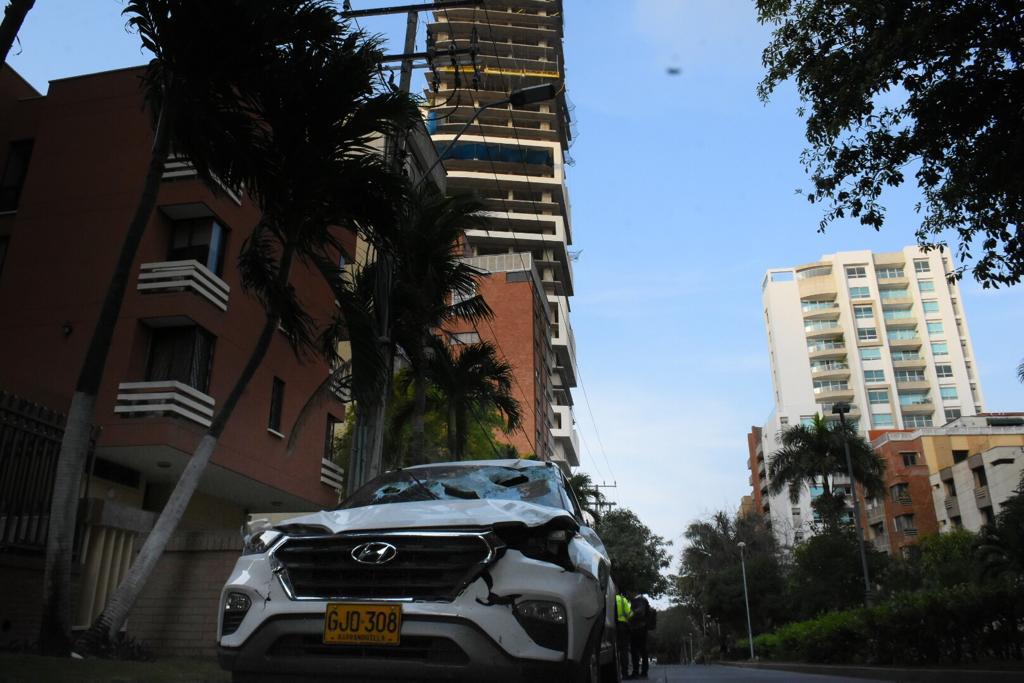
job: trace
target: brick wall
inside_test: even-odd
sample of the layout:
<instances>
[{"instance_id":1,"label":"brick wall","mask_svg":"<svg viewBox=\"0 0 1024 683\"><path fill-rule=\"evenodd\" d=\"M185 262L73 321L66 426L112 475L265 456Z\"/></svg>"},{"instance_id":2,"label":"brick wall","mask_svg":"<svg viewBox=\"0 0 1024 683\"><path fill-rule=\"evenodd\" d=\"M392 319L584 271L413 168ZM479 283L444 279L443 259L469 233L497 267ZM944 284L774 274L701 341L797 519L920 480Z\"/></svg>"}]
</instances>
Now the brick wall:
<instances>
[{"instance_id":1,"label":"brick wall","mask_svg":"<svg viewBox=\"0 0 1024 683\"><path fill-rule=\"evenodd\" d=\"M144 643L159 656L214 656L216 652L217 624L220 592L239 556L241 543L237 533L197 532L178 535L161 558L154 574L144 589L129 617L127 634Z\"/></svg>"}]
</instances>

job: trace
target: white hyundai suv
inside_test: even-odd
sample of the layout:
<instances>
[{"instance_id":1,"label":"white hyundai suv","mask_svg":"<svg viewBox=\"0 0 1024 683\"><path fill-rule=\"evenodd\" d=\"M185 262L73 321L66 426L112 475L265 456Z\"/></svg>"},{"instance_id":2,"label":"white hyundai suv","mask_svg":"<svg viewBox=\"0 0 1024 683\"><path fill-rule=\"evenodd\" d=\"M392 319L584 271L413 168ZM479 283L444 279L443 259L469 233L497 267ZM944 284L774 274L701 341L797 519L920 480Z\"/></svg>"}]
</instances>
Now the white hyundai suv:
<instances>
[{"instance_id":1,"label":"white hyundai suv","mask_svg":"<svg viewBox=\"0 0 1024 683\"><path fill-rule=\"evenodd\" d=\"M424 465L389 472L369 482L336 509L294 518L247 535L244 551L222 592L218 659L235 681L394 680L548 681L617 681L619 677L615 644L614 588L608 555L558 466L527 460L493 460Z\"/></svg>"}]
</instances>

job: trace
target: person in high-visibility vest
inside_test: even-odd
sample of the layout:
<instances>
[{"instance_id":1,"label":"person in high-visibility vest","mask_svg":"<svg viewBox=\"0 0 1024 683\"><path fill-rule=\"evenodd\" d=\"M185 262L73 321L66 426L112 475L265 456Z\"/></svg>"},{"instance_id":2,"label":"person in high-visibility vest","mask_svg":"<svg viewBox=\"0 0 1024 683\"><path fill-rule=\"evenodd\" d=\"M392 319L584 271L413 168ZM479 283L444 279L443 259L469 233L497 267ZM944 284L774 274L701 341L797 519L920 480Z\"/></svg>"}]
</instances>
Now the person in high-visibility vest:
<instances>
[{"instance_id":1,"label":"person in high-visibility vest","mask_svg":"<svg viewBox=\"0 0 1024 683\"><path fill-rule=\"evenodd\" d=\"M616 633L620 670L624 679L628 677L630 660L630 635L629 622L632 617L632 607L630 602L623 594L617 594L615 599L616 603Z\"/></svg>"}]
</instances>

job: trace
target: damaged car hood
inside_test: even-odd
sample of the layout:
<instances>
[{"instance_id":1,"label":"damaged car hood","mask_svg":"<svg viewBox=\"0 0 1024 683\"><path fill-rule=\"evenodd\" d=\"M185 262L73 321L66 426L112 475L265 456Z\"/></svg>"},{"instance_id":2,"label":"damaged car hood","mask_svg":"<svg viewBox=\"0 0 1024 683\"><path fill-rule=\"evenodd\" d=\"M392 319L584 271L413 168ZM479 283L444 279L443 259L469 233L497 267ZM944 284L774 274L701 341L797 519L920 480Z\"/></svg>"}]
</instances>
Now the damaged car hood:
<instances>
[{"instance_id":1,"label":"damaged car hood","mask_svg":"<svg viewBox=\"0 0 1024 683\"><path fill-rule=\"evenodd\" d=\"M320 526L332 532L393 529L398 528L467 527L490 526L501 523L521 523L530 527L541 526L559 517L575 522L572 516L564 510L522 501L482 499L478 500L435 500L375 505L332 511L323 511L286 520L277 524L276 528L286 531L292 526Z\"/></svg>"}]
</instances>

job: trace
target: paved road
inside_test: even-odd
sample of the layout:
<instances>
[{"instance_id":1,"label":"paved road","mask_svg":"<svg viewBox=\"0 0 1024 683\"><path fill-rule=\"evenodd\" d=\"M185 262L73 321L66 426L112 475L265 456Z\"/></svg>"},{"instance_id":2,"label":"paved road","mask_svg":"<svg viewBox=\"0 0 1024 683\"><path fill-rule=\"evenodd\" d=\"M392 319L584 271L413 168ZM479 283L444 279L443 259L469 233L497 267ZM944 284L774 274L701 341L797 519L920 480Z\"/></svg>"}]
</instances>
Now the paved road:
<instances>
[{"instance_id":1,"label":"paved road","mask_svg":"<svg viewBox=\"0 0 1024 683\"><path fill-rule=\"evenodd\" d=\"M648 680L654 683L673 683L679 681L714 681L773 682L794 681L800 683L865 683L863 679L814 675L780 671L744 668L728 666L670 665L672 666L656 666L651 668Z\"/></svg>"}]
</instances>

